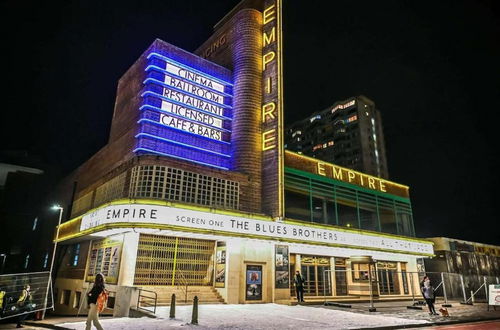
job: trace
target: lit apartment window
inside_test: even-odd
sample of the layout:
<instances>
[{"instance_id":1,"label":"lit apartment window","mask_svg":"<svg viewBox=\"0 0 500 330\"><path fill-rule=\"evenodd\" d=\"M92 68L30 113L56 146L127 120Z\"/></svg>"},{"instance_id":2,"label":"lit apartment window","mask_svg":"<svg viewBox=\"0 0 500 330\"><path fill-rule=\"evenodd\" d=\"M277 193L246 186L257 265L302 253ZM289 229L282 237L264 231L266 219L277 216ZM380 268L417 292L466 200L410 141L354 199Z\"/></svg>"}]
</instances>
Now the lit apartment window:
<instances>
[{"instance_id":1,"label":"lit apartment window","mask_svg":"<svg viewBox=\"0 0 500 330\"><path fill-rule=\"evenodd\" d=\"M321 115L317 115L311 118L310 119L310 123L315 122L313 121L321 119Z\"/></svg>"},{"instance_id":2,"label":"lit apartment window","mask_svg":"<svg viewBox=\"0 0 500 330\"><path fill-rule=\"evenodd\" d=\"M39 217L35 217L34 222L33 220L33 224L32 231L35 231L37 226L38 218Z\"/></svg>"}]
</instances>

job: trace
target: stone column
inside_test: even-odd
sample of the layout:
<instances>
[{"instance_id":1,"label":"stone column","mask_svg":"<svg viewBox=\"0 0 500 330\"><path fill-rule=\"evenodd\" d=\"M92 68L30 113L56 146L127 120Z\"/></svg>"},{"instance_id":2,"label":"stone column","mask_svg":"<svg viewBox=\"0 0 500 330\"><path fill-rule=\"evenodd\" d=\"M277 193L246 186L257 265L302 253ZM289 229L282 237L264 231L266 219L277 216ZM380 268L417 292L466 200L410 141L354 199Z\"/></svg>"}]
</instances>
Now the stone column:
<instances>
[{"instance_id":1,"label":"stone column","mask_svg":"<svg viewBox=\"0 0 500 330\"><path fill-rule=\"evenodd\" d=\"M133 232L124 233L124 237L121 255L120 268L119 276L118 280L117 285L122 286L133 286L134 284L135 271L139 238L140 234Z\"/></svg>"},{"instance_id":2,"label":"stone column","mask_svg":"<svg viewBox=\"0 0 500 330\"><path fill-rule=\"evenodd\" d=\"M334 296L336 295L336 284L335 261L335 257L330 257L330 266L331 274L330 272L331 286L331 291L332 289L331 295Z\"/></svg>"}]
</instances>

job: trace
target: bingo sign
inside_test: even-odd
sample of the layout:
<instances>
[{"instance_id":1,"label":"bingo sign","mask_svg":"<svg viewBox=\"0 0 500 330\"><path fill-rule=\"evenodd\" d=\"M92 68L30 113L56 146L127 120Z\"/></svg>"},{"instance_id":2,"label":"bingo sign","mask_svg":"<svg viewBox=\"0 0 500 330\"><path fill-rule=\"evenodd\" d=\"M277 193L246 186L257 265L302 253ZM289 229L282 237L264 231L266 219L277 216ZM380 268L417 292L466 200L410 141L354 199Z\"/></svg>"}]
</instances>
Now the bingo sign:
<instances>
[{"instance_id":1,"label":"bingo sign","mask_svg":"<svg viewBox=\"0 0 500 330\"><path fill-rule=\"evenodd\" d=\"M145 87L142 93L143 102L141 106L140 129L137 135L138 143L135 151L158 154L186 160L222 169L229 169L230 159L230 144L232 109L232 84L229 80L229 74L222 78L208 73L215 71L207 64L207 69L203 72L203 64L197 63L196 68L181 62L177 55L176 60L153 52L147 56L146 78L144 82ZM187 59L183 62L193 61L193 59Z\"/></svg>"},{"instance_id":2,"label":"bingo sign","mask_svg":"<svg viewBox=\"0 0 500 330\"><path fill-rule=\"evenodd\" d=\"M489 285L489 305L498 306L500 306L500 285L496 284L498 285Z\"/></svg>"}]
</instances>

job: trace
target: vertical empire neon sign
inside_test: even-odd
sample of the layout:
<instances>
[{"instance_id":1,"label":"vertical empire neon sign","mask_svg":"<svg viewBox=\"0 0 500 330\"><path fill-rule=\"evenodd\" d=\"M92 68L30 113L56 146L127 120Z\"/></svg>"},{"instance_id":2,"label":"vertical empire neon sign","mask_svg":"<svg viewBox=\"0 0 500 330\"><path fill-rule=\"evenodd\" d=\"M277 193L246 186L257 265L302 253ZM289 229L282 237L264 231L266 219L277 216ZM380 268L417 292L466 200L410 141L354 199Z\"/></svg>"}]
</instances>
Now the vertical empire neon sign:
<instances>
[{"instance_id":1,"label":"vertical empire neon sign","mask_svg":"<svg viewBox=\"0 0 500 330\"><path fill-rule=\"evenodd\" d=\"M206 72L204 67L199 64L192 66L185 63L200 62L191 54L164 54L154 50L147 57L146 77L142 97L141 114L138 123L140 123L135 152L140 153L150 153L172 157L226 170L230 168L230 141L232 114L232 85L226 77L222 79ZM208 72L214 71L207 68Z\"/></svg>"},{"instance_id":2,"label":"vertical empire neon sign","mask_svg":"<svg viewBox=\"0 0 500 330\"><path fill-rule=\"evenodd\" d=\"M283 158L284 154L283 135L283 82L282 59L282 0L265 0L263 13L262 58L263 85L262 124L263 179L264 210L277 218L283 218L284 214Z\"/></svg>"}]
</instances>

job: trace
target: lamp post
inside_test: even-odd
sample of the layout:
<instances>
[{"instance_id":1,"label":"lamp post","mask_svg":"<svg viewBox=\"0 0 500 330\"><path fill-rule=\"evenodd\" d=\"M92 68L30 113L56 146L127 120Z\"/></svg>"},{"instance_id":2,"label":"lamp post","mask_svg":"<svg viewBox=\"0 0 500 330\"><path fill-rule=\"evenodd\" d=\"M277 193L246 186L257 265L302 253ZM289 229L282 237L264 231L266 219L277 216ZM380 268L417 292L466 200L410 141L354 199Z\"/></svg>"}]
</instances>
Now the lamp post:
<instances>
[{"instance_id":1,"label":"lamp post","mask_svg":"<svg viewBox=\"0 0 500 330\"><path fill-rule=\"evenodd\" d=\"M1 255L0 253L0 257L2 257L3 258L1 267L0 274L3 274L6 260L7 255L2 253Z\"/></svg>"},{"instance_id":2,"label":"lamp post","mask_svg":"<svg viewBox=\"0 0 500 330\"><path fill-rule=\"evenodd\" d=\"M54 245L51 262L47 287L45 298L45 307L43 311L42 318L43 319L44 319L47 306L49 290L50 284L51 286L52 275L54 263L56 252L59 235L59 232L64 208L59 205L55 205L50 209L55 210L59 210L59 214L58 223L56 231L56 236L54 241Z\"/></svg>"}]
</instances>

